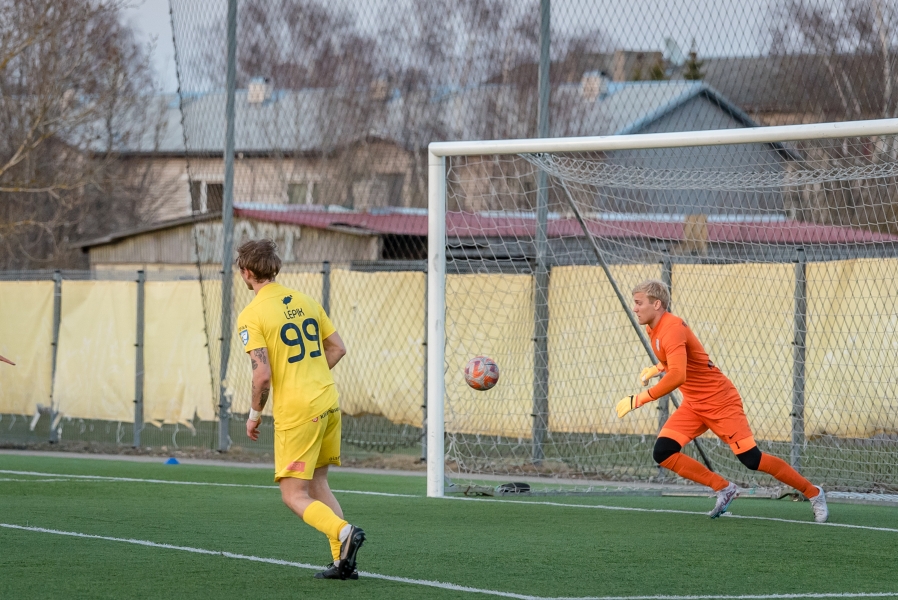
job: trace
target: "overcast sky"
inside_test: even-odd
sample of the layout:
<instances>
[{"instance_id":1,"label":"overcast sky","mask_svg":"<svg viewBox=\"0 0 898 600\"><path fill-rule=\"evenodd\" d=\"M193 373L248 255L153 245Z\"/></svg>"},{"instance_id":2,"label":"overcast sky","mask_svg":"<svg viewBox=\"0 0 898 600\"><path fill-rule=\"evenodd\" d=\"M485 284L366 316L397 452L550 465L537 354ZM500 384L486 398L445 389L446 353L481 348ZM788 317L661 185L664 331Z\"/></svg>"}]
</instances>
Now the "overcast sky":
<instances>
[{"instance_id":1,"label":"overcast sky","mask_svg":"<svg viewBox=\"0 0 898 600\"><path fill-rule=\"evenodd\" d=\"M694 38L700 55L710 56L758 54L763 49L762 24L772 0L553 0L553 27L570 31L603 29L611 36L621 48L643 50L665 50L665 38L672 38L686 53ZM153 62L160 87L165 92L173 92L178 89L168 0L134 0L134 5L126 11L126 19L137 31L140 39L145 42L155 39ZM223 16L228 0L178 0L178 9L186 7L210 16ZM451 6L450 0L330 0L329 4L360 5L391 2L434 1Z\"/></svg>"}]
</instances>

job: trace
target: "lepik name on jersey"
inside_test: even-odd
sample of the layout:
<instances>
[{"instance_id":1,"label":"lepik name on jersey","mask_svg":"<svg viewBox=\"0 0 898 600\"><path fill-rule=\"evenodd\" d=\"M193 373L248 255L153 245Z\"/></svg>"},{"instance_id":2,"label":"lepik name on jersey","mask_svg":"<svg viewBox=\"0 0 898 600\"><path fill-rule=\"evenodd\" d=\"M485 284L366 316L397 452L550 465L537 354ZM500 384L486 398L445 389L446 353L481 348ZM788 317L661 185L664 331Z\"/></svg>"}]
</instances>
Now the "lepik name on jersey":
<instances>
[{"instance_id":1,"label":"lepik name on jersey","mask_svg":"<svg viewBox=\"0 0 898 600\"><path fill-rule=\"evenodd\" d=\"M303 308L298 309L289 309L284 312L284 316L285 315L287 319L295 319L293 318L304 316Z\"/></svg>"}]
</instances>

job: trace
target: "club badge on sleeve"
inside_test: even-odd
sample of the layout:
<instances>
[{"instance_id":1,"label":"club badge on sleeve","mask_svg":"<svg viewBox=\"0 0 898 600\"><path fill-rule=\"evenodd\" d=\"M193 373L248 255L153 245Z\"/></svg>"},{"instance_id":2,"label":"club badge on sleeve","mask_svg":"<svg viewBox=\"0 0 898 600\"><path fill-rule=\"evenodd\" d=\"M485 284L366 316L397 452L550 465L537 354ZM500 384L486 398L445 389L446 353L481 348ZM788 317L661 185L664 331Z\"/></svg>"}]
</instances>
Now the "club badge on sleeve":
<instances>
[{"instance_id":1,"label":"club badge on sleeve","mask_svg":"<svg viewBox=\"0 0 898 600\"><path fill-rule=\"evenodd\" d=\"M248 343L249 339L249 335L248 330L245 329L239 332L243 345L246 346Z\"/></svg>"}]
</instances>

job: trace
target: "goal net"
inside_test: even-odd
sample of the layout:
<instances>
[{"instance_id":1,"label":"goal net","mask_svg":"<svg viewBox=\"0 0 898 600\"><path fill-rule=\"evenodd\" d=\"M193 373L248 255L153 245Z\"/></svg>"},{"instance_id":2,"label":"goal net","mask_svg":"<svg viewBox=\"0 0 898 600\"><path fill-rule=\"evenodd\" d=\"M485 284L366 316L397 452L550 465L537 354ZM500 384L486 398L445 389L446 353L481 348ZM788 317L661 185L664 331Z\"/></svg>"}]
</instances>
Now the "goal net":
<instances>
[{"instance_id":1,"label":"goal net","mask_svg":"<svg viewBox=\"0 0 898 600\"><path fill-rule=\"evenodd\" d=\"M898 272L898 119L850 123L631 136L431 144L428 288L428 494L444 494L444 475L458 482L489 476L510 482L527 476L584 487L604 482L676 482L676 476L652 462L652 448L657 432L678 405L677 393L617 419L616 400L641 390L637 374L653 361L645 335L630 312L632 287L646 278L662 279L672 287L672 312L688 321L713 360L738 388L760 449L783 458L828 490L887 493L898 489L898 403L893 399L898 369L898 319L893 308ZM725 444L708 432L683 450L741 486L775 487L775 480L742 467ZM476 391L465 385L465 362L477 355L491 356L501 369L499 383L490 391Z\"/></svg>"}]
</instances>

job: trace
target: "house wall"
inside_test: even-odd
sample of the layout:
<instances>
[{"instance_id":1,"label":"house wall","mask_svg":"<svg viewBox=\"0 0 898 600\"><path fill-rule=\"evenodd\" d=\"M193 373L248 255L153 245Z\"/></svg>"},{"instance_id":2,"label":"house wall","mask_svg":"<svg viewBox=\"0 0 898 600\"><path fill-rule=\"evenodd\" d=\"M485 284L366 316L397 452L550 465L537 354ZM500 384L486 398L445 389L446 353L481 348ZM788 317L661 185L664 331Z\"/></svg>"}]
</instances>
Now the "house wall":
<instances>
[{"instance_id":1,"label":"house wall","mask_svg":"<svg viewBox=\"0 0 898 600\"><path fill-rule=\"evenodd\" d=\"M138 265L192 265L198 263L221 263L222 225L217 222L196 223L196 238L190 224L164 230L139 234L117 242L89 248L90 266L96 270L118 268L116 264L139 269ZM311 228L285 224L276 224L245 219L235 219L234 248L246 240L266 237L277 242L281 259L286 263L324 261L342 262L354 260L376 260L379 256L380 242L378 236Z\"/></svg>"},{"instance_id":2,"label":"house wall","mask_svg":"<svg viewBox=\"0 0 898 600\"><path fill-rule=\"evenodd\" d=\"M271 158L241 157L240 152L235 160L234 185L234 200L239 203L288 204L288 184L313 184L319 186L312 198L308 198L313 204L342 206L359 210L391 206L414 206L412 178L412 155L391 143L373 142L354 146L334 156L323 157ZM188 161L183 158L133 157L142 166L134 171L142 175L149 169L158 183L150 188L147 207L151 221L161 221L188 216L193 212L189 180L222 185L224 178L224 161L220 158L189 158L190 179L187 171ZM398 198L394 192L399 189Z\"/></svg>"}]
</instances>

